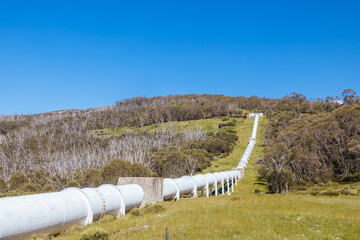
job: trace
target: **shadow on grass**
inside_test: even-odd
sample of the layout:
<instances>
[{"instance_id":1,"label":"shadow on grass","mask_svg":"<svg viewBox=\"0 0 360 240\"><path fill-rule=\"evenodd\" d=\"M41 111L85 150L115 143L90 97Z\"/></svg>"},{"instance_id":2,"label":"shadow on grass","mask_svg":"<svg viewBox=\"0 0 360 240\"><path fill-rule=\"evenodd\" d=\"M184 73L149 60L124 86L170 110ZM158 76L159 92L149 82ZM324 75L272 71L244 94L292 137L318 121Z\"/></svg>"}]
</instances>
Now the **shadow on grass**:
<instances>
[{"instance_id":1,"label":"shadow on grass","mask_svg":"<svg viewBox=\"0 0 360 240\"><path fill-rule=\"evenodd\" d=\"M254 184L255 185L259 185L266 186L267 185L267 181L262 177L261 176L257 176L256 181Z\"/></svg>"}]
</instances>

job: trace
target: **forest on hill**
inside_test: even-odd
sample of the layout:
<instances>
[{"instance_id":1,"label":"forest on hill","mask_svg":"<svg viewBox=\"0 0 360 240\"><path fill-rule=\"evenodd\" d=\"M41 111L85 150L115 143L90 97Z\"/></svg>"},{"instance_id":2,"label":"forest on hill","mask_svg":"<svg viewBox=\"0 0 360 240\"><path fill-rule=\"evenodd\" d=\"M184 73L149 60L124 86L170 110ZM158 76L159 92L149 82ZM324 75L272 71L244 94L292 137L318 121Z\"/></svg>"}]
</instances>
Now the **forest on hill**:
<instances>
[{"instance_id":1,"label":"forest on hill","mask_svg":"<svg viewBox=\"0 0 360 240\"><path fill-rule=\"evenodd\" d=\"M115 182L118 176L167 176L174 177L199 171L211 165L212 159L228 155L237 140L236 132L231 131L231 126L245 117L247 111L263 112L269 121L266 130L265 141L266 147L264 159L259 161L259 172L269 183L269 191L276 192L290 189L292 186L332 181L349 181L360 177L360 113L359 98L353 90L348 89L343 92L342 97L328 97L324 99L310 100L298 93L293 93L279 99L252 97L232 97L221 95L174 95L148 98L142 97L122 100L111 106L82 110L67 110L31 115L0 116L0 191L21 189L25 191L49 191L67 186L92 186L105 182ZM175 125L165 125L169 122L216 118L223 118L224 122L210 133L200 127L179 132ZM119 129L134 127L138 130L128 130L118 134L107 135L106 131L115 132ZM155 130L149 132L145 126L156 125Z\"/></svg>"}]
</instances>

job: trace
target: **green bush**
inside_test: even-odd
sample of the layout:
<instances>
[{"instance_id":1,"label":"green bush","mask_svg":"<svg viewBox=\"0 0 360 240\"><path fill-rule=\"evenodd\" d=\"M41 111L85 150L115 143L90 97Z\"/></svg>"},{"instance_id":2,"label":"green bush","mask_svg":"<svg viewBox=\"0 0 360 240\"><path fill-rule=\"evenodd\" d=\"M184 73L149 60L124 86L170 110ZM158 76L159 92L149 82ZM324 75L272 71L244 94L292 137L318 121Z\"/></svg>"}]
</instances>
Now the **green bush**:
<instances>
[{"instance_id":1,"label":"green bush","mask_svg":"<svg viewBox=\"0 0 360 240\"><path fill-rule=\"evenodd\" d=\"M104 217L99 220L99 222L109 222L113 221L117 219L117 214L113 213L114 214L104 216Z\"/></svg>"},{"instance_id":2,"label":"green bush","mask_svg":"<svg viewBox=\"0 0 360 240\"><path fill-rule=\"evenodd\" d=\"M301 191L306 191L307 189L307 187L305 186L298 186L297 185L296 190Z\"/></svg>"},{"instance_id":3,"label":"green bush","mask_svg":"<svg viewBox=\"0 0 360 240\"><path fill-rule=\"evenodd\" d=\"M29 181L28 177L23 174L19 173L15 173L10 177L9 182L9 189L11 190L15 190L22 186L23 185L29 182Z\"/></svg>"},{"instance_id":4,"label":"green bush","mask_svg":"<svg viewBox=\"0 0 360 240\"><path fill-rule=\"evenodd\" d=\"M149 168L138 163L133 163L116 158L114 158L107 164L101 169L101 175L104 182L107 183L113 184L117 184L118 178L121 177L148 177L152 175L152 174Z\"/></svg>"},{"instance_id":5,"label":"green bush","mask_svg":"<svg viewBox=\"0 0 360 240\"><path fill-rule=\"evenodd\" d=\"M218 128L222 128L228 126L235 126L236 125L235 122L227 122L225 123L220 123L218 126Z\"/></svg>"},{"instance_id":6,"label":"green bush","mask_svg":"<svg viewBox=\"0 0 360 240\"><path fill-rule=\"evenodd\" d=\"M40 190L40 189L39 185L32 183L26 183L20 187L20 190L23 192L28 192L32 193L39 192Z\"/></svg>"},{"instance_id":7,"label":"green bush","mask_svg":"<svg viewBox=\"0 0 360 240\"><path fill-rule=\"evenodd\" d=\"M330 189L331 190L327 190L322 193L323 195L330 196L336 196L340 195L340 193L334 190Z\"/></svg>"},{"instance_id":8,"label":"green bush","mask_svg":"<svg viewBox=\"0 0 360 240\"><path fill-rule=\"evenodd\" d=\"M155 214L165 212L166 210L162 205L156 204L148 204L143 208L135 208L131 210L130 214L135 217L142 216L148 214Z\"/></svg>"},{"instance_id":9,"label":"green bush","mask_svg":"<svg viewBox=\"0 0 360 240\"><path fill-rule=\"evenodd\" d=\"M138 217L138 216L142 216L143 214L144 213L140 210L142 209L136 208L132 209L130 212L131 216Z\"/></svg>"},{"instance_id":10,"label":"green bush","mask_svg":"<svg viewBox=\"0 0 360 240\"><path fill-rule=\"evenodd\" d=\"M142 164L135 162L133 164L132 162L131 170L132 174L130 175L133 177L148 177L152 175L152 174L149 168L142 165Z\"/></svg>"},{"instance_id":11,"label":"green bush","mask_svg":"<svg viewBox=\"0 0 360 240\"><path fill-rule=\"evenodd\" d=\"M49 181L50 182L49 178L49 174L47 173L43 170L38 170L27 174L27 178L28 177L30 182L38 185L42 187L46 185Z\"/></svg>"},{"instance_id":12,"label":"green bush","mask_svg":"<svg viewBox=\"0 0 360 240\"><path fill-rule=\"evenodd\" d=\"M4 193L8 192L8 186L6 180L4 178L0 178L0 193Z\"/></svg>"},{"instance_id":13,"label":"green bush","mask_svg":"<svg viewBox=\"0 0 360 240\"><path fill-rule=\"evenodd\" d=\"M314 189L313 189L309 191L310 194L315 196L318 195L319 195L319 191Z\"/></svg>"},{"instance_id":14,"label":"green bush","mask_svg":"<svg viewBox=\"0 0 360 240\"><path fill-rule=\"evenodd\" d=\"M38 235L33 235L31 238L31 240L44 240L44 238Z\"/></svg>"},{"instance_id":15,"label":"green bush","mask_svg":"<svg viewBox=\"0 0 360 240\"><path fill-rule=\"evenodd\" d=\"M55 190L54 186L50 183L46 183L48 184L45 184L41 190L43 192L54 192Z\"/></svg>"},{"instance_id":16,"label":"green bush","mask_svg":"<svg viewBox=\"0 0 360 240\"><path fill-rule=\"evenodd\" d=\"M83 176L83 187L98 187L100 184L101 186L102 181L101 177L100 172L98 169L88 169L84 171Z\"/></svg>"},{"instance_id":17,"label":"green bush","mask_svg":"<svg viewBox=\"0 0 360 240\"><path fill-rule=\"evenodd\" d=\"M73 180L69 180L66 185L66 187L75 187L80 188L80 185L77 181Z\"/></svg>"},{"instance_id":18,"label":"green bush","mask_svg":"<svg viewBox=\"0 0 360 240\"><path fill-rule=\"evenodd\" d=\"M148 204L142 209L144 210L146 214L151 213L161 213L166 211L166 210L162 205L158 204Z\"/></svg>"},{"instance_id":19,"label":"green bush","mask_svg":"<svg viewBox=\"0 0 360 240\"><path fill-rule=\"evenodd\" d=\"M347 195L349 194L349 189L347 188L343 188L340 190L340 194Z\"/></svg>"},{"instance_id":20,"label":"green bush","mask_svg":"<svg viewBox=\"0 0 360 240\"><path fill-rule=\"evenodd\" d=\"M95 227L88 229L84 231L81 235L81 240L105 240L109 238L109 233L103 229L98 227Z\"/></svg>"},{"instance_id":21,"label":"green bush","mask_svg":"<svg viewBox=\"0 0 360 240\"><path fill-rule=\"evenodd\" d=\"M218 138L220 138L220 139L229 143L234 143L232 144L236 143L237 139L238 141L238 137L235 134L229 133L229 131L225 132L221 132L218 134Z\"/></svg>"},{"instance_id":22,"label":"green bush","mask_svg":"<svg viewBox=\"0 0 360 240\"><path fill-rule=\"evenodd\" d=\"M154 171L160 176L172 176L170 177L180 176L193 173L193 171L200 171L205 168L211 165L212 154L210 154L203 149L190 149L186 148L180 149L173 148L169 149L162 149L158 150L153 154L154 166Z\"/></svg>"}]
</instances>

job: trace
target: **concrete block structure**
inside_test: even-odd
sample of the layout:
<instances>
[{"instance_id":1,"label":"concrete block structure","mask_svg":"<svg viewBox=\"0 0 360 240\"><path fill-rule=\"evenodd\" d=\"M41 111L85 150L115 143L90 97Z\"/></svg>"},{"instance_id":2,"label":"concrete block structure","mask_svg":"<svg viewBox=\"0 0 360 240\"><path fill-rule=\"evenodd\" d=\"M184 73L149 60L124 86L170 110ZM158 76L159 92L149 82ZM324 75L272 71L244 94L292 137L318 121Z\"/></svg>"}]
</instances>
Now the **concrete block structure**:
<instances>
[{"instance_id":1,"label":"concrete block structure","mask_svg":"<svg viewBox=\"0 0 360 240\"><path fill-rule=\"evenodd\" d=\"M158 202L163 201L163 178L153 177L120 177L117 184L119 185L130 184L138 184L143 189L144 193L144 198L141 204L141 207L148 203L154 203Z\"/></svg>"},{"instance_id":2,"label":"concrete block structure","mask_svg":"<svg viewBox=\"0 0 360 240\"><path fill-rule=\"evenodd\" d=\"M259 117L263 117L263 113L249 113L249 118L256 118L254 117L258 115Z\"/></svg>"}]
</instances>

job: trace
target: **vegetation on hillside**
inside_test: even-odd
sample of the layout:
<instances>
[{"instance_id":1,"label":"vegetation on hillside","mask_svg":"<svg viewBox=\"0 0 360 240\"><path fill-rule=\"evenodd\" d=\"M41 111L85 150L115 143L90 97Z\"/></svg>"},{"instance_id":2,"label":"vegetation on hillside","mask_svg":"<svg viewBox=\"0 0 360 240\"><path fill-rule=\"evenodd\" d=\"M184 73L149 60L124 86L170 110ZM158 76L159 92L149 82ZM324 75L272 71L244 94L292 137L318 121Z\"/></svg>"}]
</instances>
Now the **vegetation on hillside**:
<instances>
[{"instance_id":1,"label":"vegetation on hillside","mask_svg":"<svg viewBox=\"0 0 360 240\"><path fill-rule=\"evenodd\" d=\"M6 167L17 166L18 171L10 175L7 181L0 177L0 192L11 192L2 196L21 194L25 192L46 192L61 189L65 187L94 187L104 183L116 183L119 176L154 176L175 177L200 171L209 166L213 157L225 156L230 153L237 138L234 134L228 132L230 127L215 128L213 132L208 132L198 125L187 129L181 128L177 129L176 124L162 124L149 131L139 128L118 135L104 136L97 136L86 133L82 140L85 141L89 138L94 140L87 145L82 146L78 144L77 140L69 140L69 149L65 148L53 149L54 156L46 155L50 161L39 161L30 158L23 165L18 166L8 160L2 167L2 171ZM42 146L34 144L32 148L26 145L28 153L33 153L39 150ZM67 151L71 154L78 154L79 158L66 158ZM222 122L220 118L214 122ZM27 188L23 187L27 183Z\"/></svg>"},{"instance_id":2,"label":"vegetation on hillside","mask_svg":"<svg viewBox=\"0 0 360 240\"><path fill-rule=\"evenodd\" d=\"M79 238L90 233L96 235L102 233L107 234L109 239L163 239L167 236L172 239L295 239L357 239L360 234L360 209L359 196L340 195L336 196L315 194L266 194L266 186L256 170L257 160L263 158L264 142L264 126L268 120L261 118L259 124L257 143L253 150L244 178L239 181L234 193L230 196L183 198L178 201L163 202L148 206L144 209L135 209L125 216L118 219L108 216L99 221L87 226L75 226L61 233L55 237L51 236L41 236L45 239L70 240ZM204 169L203 172L219 171L230 168L236 164L246 147L254 120L248 119L241 124L237 124L233 130L237 131L239 139L236 146L229 156L215 160L210 168ZM360 190L360 184L356 187Z\"/></svg>"},{"instance_id":3,"label":"vegetation on hillside","mask_svg":"<svg viewBox=\"0 0 360 240\"><path fill-rule=\"evenodd\" d=\"M96 184L106 179L100 172L112 159L121 159L132 164L139 163L153 175L173 177L196 172L210 166L213 161L230 153L236 140L235 132L231 130L242 118L246 117L248 111L263 111L269 122L265 138L266 149L264 158L260 163L262 176L268 180L270 191L281 192L283 188L287 189L296 184L309 184L332 180L346 180L355 176L359 171L358 148L359 142L358 123L359 99L354 91L349 89L344 91L342 98L343 105L338 97L329 97L325 99L309 100L300 94L293 93L280 99L261 98L254 96L249 98L218 95L178 95L162 97L125 99L112 106L83 110L68 110L32 115L0 116L0 176L0 191L14 190L9 181L14 174L23 174L28 180L19 185L28 184L26 189L33 190L60 189L66 186L86 186ZM182 130L172 123L177 121L180 125L190 121L215 118L223 118L209 128L199 126ZM34 180L33 175L40 175L43 181ZM231 116L235 121L228 121Z\"/></svg>"},{"instance_id":4,"label":"vegetation on hillside","mask_svg":"<svg viewBox=\"0 0 360 240\"><path fill-rule=\"evenodd\" d=\"M343 94L344 105L333 106L322 103L312 104L303 96L298 94L291 96L292 102L284 111L269 113L268 117L270 121L266 128L265 140L266 144L264 159L260 161L260 174L268 181L270 191L280 193L285 190L288 191L293 185L308 185L322 183L328 183L334 181L358 181L360 178L360 111L359 98L351 90L346 90Z\"/></svg>"}]
</instances>

